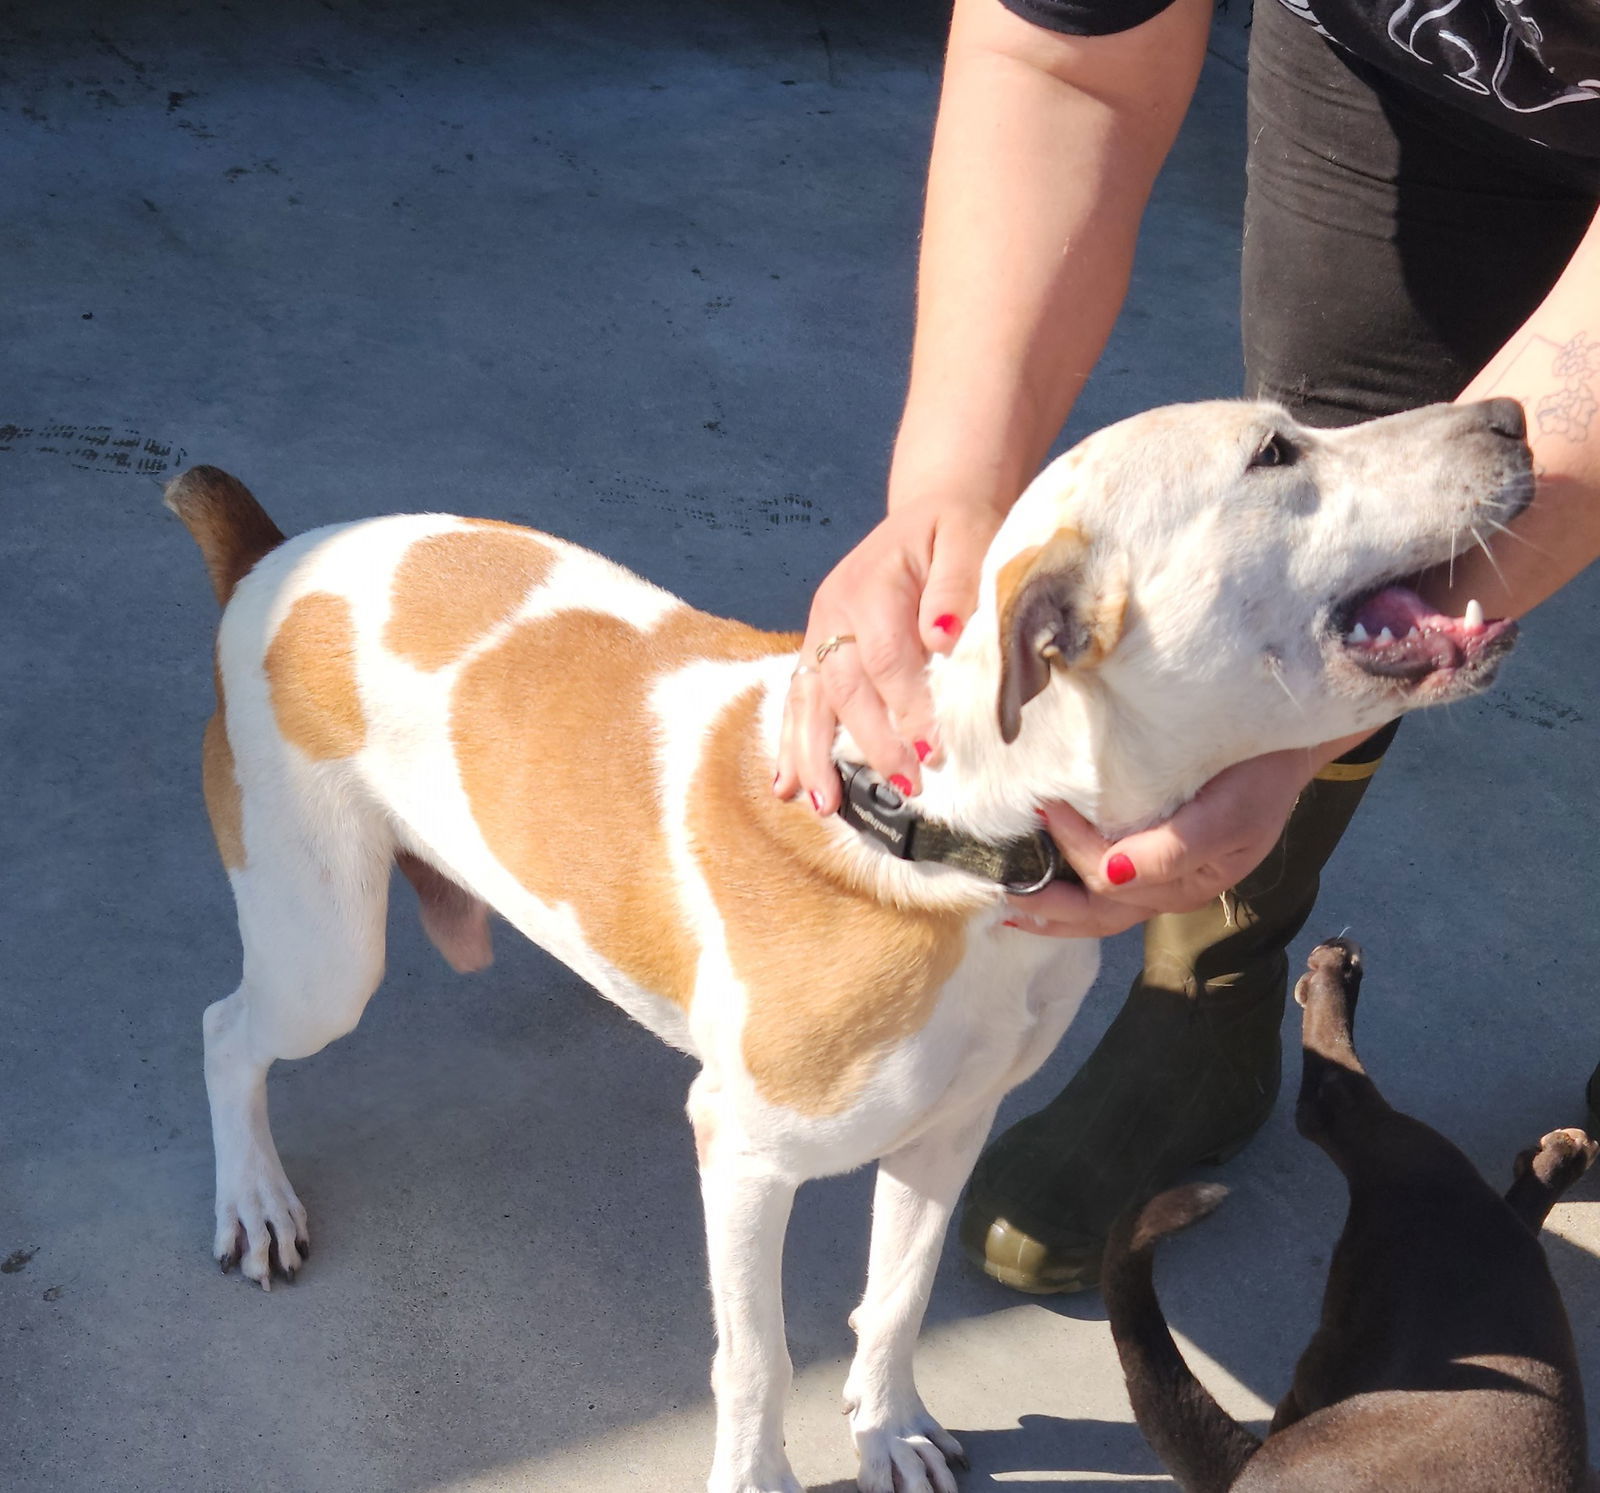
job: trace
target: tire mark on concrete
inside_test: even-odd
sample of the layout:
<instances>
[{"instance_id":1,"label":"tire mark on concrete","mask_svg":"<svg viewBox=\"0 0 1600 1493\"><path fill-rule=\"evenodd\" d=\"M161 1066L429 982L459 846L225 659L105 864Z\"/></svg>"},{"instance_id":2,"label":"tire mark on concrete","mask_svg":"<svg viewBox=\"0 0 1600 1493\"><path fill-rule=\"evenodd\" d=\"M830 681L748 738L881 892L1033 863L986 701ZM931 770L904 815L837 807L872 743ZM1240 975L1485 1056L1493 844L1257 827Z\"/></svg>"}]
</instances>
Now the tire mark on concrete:
<instances>
[{"instance_id":1,"label":"tire mark on concrete","mask_svg":"<svg viewBox=\"0 0 1600 1493\"><path fill-rule=\"evenodd\" d=\"M0 456L33 454L66 457L77 469L142 476L162 476L180 469L187 462L184 448L128 427L51 422L37 425L0 423Z\"/></svg>"},{"instance_id":2,"label":"tire mark on concrete","mask_svg":"<svg viewBox=\"0 0 1600 1493\"><path fill-rule=\"evenodd\" d=\"M748 501L722 500L677 493L663 485L646 480L625 489L606 488L596 493L594 501L601 507L634 509L645 503L652 511L712 531L728 531L752 538L796 525L830 527L832 518L821 511L813 499L792 491Z\"/></svg>"}]
</instances>

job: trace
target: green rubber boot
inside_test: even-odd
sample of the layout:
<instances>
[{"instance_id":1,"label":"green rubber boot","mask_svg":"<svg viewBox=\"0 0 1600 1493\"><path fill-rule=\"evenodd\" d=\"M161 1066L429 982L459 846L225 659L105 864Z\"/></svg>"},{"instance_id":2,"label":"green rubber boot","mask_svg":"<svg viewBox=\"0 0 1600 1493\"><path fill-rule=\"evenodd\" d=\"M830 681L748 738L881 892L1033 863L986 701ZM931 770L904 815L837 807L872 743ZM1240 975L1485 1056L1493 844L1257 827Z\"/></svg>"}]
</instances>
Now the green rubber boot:
<instances>
[{"instance_id":1,"label":"green rubber boot","mask_svg":"<svg viewBox=\"0 0 1600 1493\"><path fill-rule=\"evenodd\" d=\"M1021 1291L1044 1294L1088 1289L1096 1284L1105 1237L1115 1218L1198 1163L1223 1161L1244 1146L1271 1113L1281 1076L1281 1023L1288 983L1287 945L1304 925L1316 897L1321 869L1343 835L1393 734L1393 724L1322 771L1301 796L1273 853L1233 891L1195 913L1159 916L1146 924L1145 965L1121 1012L1083 1067L1051 1104L1002 1133L981 1156L970 1183L959 1233L964 1251L987 1275Z\"/></svg>"}]
</instances>

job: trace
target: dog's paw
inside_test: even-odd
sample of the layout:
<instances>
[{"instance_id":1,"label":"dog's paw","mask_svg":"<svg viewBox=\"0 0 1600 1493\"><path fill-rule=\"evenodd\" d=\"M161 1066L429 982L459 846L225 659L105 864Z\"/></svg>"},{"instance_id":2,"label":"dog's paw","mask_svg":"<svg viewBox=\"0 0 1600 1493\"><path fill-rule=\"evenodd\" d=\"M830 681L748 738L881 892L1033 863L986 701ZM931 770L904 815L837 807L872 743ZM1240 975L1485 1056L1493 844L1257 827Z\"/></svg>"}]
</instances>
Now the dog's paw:
<instances>
[{"instance_id":1,"label":"dog's paw","mask_svg":"<svg viewBox=\"0 0 1600 1493\"><path fill-rule=\"evenodd\" d=\"M213 1254L225 1274L237 1265L244 1276L270 1291L274 1274L291 1282L309 1254L307 1214L279 1165L259 1163L241 1168L243 1174L236 1185L218 1193Z\"/></svg>"},{"instance_id":2,"label":"dog's paw","mask_svg":"<svg viewBox=\"0 0 1600 1493\"><path fill-rule=\"evenodd\" d=\"M860 1493L958 1493L952 1468L968 1465L959 1442L924 1411L892 1429L867 1427L855 1422L852 1430L860 1459L858 1486Z\"/></svg>"},{"instance_id":3,"label":"dog's paw","mask_svg":"<svg viewBox=\"0 0 1600 1493\"><path fill-rule=\"evenodd\" d=\"M1524 1152L1516 1159L1515 1170L1518 1176L1531 1171L1543 1184L1560 1193L1575 1183L1591 1167L1600 1151L1600 1146L1581 1129L1568 1128L1550 1132L1542 1137L1538 1147Z\"/></svg>"},{"instance_id":4,"label":"dog's paw","mask_svg":"<svg viewBox=\"0 0 1600 1493\"><path fill-rule=\"evenodd\" d=\"M1293 994L1297 1003L1304 1008L1314 992L1320 988L1333 992L1343 991L1353 1001L1359 989L1364 969L1362 948L1353 940L1343 936L1323 941L1310 951L1307 961L1307 971L1296 984Z\"/></svg>"}]
</instances>

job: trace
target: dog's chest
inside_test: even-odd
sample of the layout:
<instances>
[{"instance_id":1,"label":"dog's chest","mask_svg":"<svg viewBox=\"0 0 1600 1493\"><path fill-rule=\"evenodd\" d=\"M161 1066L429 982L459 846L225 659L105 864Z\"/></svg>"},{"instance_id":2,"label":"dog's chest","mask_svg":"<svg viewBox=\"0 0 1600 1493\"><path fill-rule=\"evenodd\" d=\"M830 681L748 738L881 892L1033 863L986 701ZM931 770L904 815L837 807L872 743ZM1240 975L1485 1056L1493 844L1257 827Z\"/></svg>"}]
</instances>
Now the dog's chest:
<instances>
[{"instance_id":1,"label":"dog's chest","mask_svg":"<svg viewBox=\"0 0 1600 1493\"><path fill-rule=\"evenodd\" d=\"M839 1166L855 1165L903 1146L924 1129L992 1107L1004 1093L1033 1074L1056 1047L1098 972L1098 944L1093 941L1058 941L998 928L972 931L960 963L940 989L928 1020L917 1032L879 1054L849 1109L851 1135L845 1145L856 1154L838 1159Z\"/></svg>"}]
</instances>

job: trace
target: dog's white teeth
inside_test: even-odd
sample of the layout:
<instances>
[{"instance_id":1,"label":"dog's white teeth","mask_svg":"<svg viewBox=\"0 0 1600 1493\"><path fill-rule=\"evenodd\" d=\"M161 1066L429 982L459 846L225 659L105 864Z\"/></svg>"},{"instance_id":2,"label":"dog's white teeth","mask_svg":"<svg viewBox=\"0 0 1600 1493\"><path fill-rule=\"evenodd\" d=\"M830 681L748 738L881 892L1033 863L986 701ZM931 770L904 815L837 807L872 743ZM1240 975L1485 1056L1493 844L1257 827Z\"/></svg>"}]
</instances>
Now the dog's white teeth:
<instances>
[{"instance_id":1,"label":"dog's white teeth","mask_svg":"<svg viewBox=\"0 0 1600 1493\"><path fill-rule=\"evenodd\" d=\"M1380 632L1376 640L1378 646L1384 646L1394 643L1394 638L1392 632L1386 625Z\"/></svg>"},{"instance_id":2,"label":"dog's white teeth","mask_svg":"<svg viewBox=\"0 0 1600 1493\"><path fill-rule=\"evenodd\" d=\"M1481 605L1475 598L1468 602L1462 619L1465 627L1469 630L1476 630L1483 627L1485 620L1484 612Z\"/></svg>"},{"instance_id":3,"label":"dog's white teeth","mask_svg":"<svg viewBox=\"0 0 1600 1493\"><path fill-rule=\"evenodd\" d=\"M1348 636L1353 643L1366 643L1369 639L1369 635L1363 624L1357 621Z\"/></svg>"},{"instance_id":4,"label":"dog's white teeth","mask_svg":"<svg viewBox=\"0 0 1600 1493\"><path fill-rule=\"evenodd\" d=\"M1410 628L1407 634L1407 641L1416 638L1420 635L1420 630L1418 626L1413 624Z\"/></svg>"}]
</instances>

